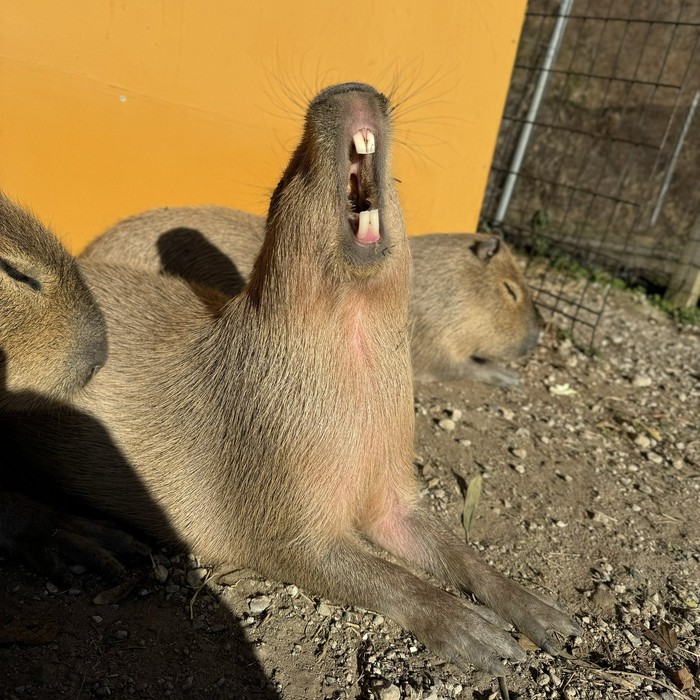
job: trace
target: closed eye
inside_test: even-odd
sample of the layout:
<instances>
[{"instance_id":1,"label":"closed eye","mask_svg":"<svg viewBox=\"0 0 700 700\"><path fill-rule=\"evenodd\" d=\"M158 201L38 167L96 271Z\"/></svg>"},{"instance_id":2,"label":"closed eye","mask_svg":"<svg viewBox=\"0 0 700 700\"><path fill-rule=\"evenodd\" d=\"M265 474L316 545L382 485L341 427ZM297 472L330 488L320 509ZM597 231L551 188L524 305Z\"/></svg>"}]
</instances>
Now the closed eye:
<instances>
[{"instance_id":1,"label":"closed eye","mask_svg":"<svg viewBox=\"0 0 700 700\"><path fill-rule=\"evenodd\" d=\"M41 284L38 280L23 273L11 265L4 259L0 258L0 270L7 274L11 278L28 286L35 291L40 292L42 288Z\"/></svg>"},{"instance_id":2,"label":"closed eye","mask_svg":"<svg viewBox=\"0 0 700 700\"><path fill-rule=\"evenodd\" d=\"M504 285L506 289L515 302L519 301L518 300L518 296L516 292L512 286L506 282L504 282Z\"/></svg>"}]
</instances>

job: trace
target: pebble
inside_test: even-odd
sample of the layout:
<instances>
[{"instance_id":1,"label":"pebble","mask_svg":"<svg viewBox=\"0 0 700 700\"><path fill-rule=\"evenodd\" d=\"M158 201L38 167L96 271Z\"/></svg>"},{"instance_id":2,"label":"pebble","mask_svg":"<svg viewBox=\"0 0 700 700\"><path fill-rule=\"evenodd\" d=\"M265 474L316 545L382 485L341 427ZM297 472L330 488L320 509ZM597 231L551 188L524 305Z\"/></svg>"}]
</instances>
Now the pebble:
<instances>
[{"instance_id":1,"label":"pebble","mask_svg":"<svg viewBox=\"0 0 700 700\"><path fill-rule=\"evenodd\" d=\"M456 425L453 419L447 418L443 418L438 422L438 426L443 430L447 432L454 431Z\"/></svg>"},{"instance_id":2,"label":"pebble","mask_svg":"<svg viewBox=\"0 0 700 700\"><path fill-rule=\"evenodd\" d=\"M624 630L624 633L631 645L635 648L639 647L642 643L639 637L636 636L628 630Z\"/></svg>"},{"instance_id":3,"label":"pebble","mask_svg":"<svg viewBox=\"0 0 700 700\"><path fill-rule=\"evenodd\" d=\"M54 594L58 593L59 589L59 588L52 583L48 581L45 585L45 587L48 593L53 594Z\"/></svg>"},{"instance_id":4,"label":"pebble","mask_svg":"<svg viewBox=\"0 0 700 700\"><path fill-rule=\"evenodd\" d=\"M262 595L254 597L248 600L249 611L253 614L259 614L263 612L269 608L272 602L271 597Z\"/></svg>"},{"instance_id":5,"label":"pebble","mask_svg":"<svg viewBox=\"0 0 700 700\"><path fill-rule=\"evenodd\" d=\"M639 388L643 388L648 387L652 385L652 381L649 376L640 374L641 375L635 375L632 380L632 386Z\"/></svg>"},{"instance_id":6,"label":"pebble","mask_svg":"<svg viewBox=\"0 0 700 700\"><path fill-rule=\"evenodd\" d=\"M381 689L378 694L380 700L401 700L401 693L399 688L396 685L393 684Z\"/></svg>"},{"instance_id":7,"label":"pebble","mask_svg":"<svg viewBox=\"0 0 700 700\"><path fill-rule=\"evenodd\" d=\"M206 579L207 575L207 569L203 568L195 568L188 571L186 575L186 579L187 585L193 588L197 588L201 586Z\"/></svg>"},{"instance_id":8,"label":"pebble","mask_svg":"<svg viewBox=\"0 0 700 700\"><path fill-rule=\"evenodd\" d=\"M292 584L293 585L288 585L285 590L288 595L293 598L297 597L299 593L299 590L297 586Z\"/></svg>"},{"instance_id":9,"label":"pebble","mask_svg":"<svg viewBox=\"0 0 700 700\"><path fill-rule=\"evenodd\" d=\"M501 408L501 412L504 419L510 421L512 421L515 417L515 413L511 409L505 408Z\"/></svg>"},{"instance_id":10,"label":"pebble","mask_svg":"<svg viewBox=\"0 0 700 700\"><path fill-rule=\"evenodd\" d=\"M643 434L639 434L634 440L635 444L643 448L648 448L651 444L650 438Z\"/></svg>"},{"instance_id":11,"label":"pebble","mask_svg":"<svg viewBox=\"0 0 700 700\"><path fill-rule=\"evenodd\" d=\"M114 638L117 640L125 640L128 636L128 631L124 630L118 630L114 632Z\"/></svg>"},{"instance_id":12,"label":"pebble","mask_svg":"<svg viewBox=\"0 0 700 700\"><path fill-rule=\"evenodd\" d=\"M86 572L86 567L80 564L73 564L75 565L70 565L68 568L71 573L75 575L80 575Z\"/></svg>"},{"instance_id":13,"label":"pebble","mask_svg":"<svg viewBox=\"0 0 700 700\"><path fill-rule=\"evenodd\" d=\"M94 623L99 624L103 621L103 618L99 615L95 615L90 619L92 619Z\"/></svg>"},{"instance_id":14,"label":"pebble","mask_svg":"<svg viewBox=\"0 0 700 700\"><path fill-rule=\"evenodd\" d=\"M317 612L323 617L330 617L332 614L332 610L330 606L325 602L321 601L317 608Z\"/></svg>"},{"instance_id":15,"label":"pebble","mask_svg":"<svg viewBox=\"0 0 700 700\"><path fill-rule=\"evenodd\" d=\"M648 452L646 456L648 460L655 464L662 464L664 460L662 456L655 452Z\"/></svg>"},{"instance_id":16,"label":"pebble","mask_svg":"<svg viewBox=\"0 0 700 700\"><path fill-rule=\"evenodd\" d=\"M82 590L79 588L70 588L68 591L68 595L73 596L78 596L82 594Z\"/></svg>"},{"instance_id":17,"label":"pebble","mask_svg":"<svg viewBox=\"0 0 700 700\"><path fill-rule=\"evenodd\" d=\"M538 676L537 680L537 684L540 686L544 687L549 685L551 681L551 677L547 674L543 673Z\"/></svg>"},{"instance_id":18,"label":"pebble","mask_svg":"<svg viewBox=\"0 0 700 700\"><path fill-rule=\"evenodd\" d=\"M463 413L460 409L452 409L451 413L451 417L452 419L455 423L460 421L462 417Z\"/></svg>"},{"instance_id":19,"label":"pebble","mask_svg":"<svg viewBox=\"0 0 700 700\"><path fill-rule=\"evenodd\" d=\"M154 569L153 572L154 577L159 583L163 584L167 581L169 574L168 570L165 566L161 564L157 564Z\"/></svg>"},{"instance_id":20,"label":"pebble","mask_svg":"<svg viewBox=\"0 0 700 700\"><path fill-rule=\"evenodd\" d=\"M526 470L525 466L521 464L512 464L511 467L513 469L518 473L520 474L524 474Z\"/></svg>"},{"instance_id":21,"label":"pebble","mask_svg":"<svg viewBox=\"0 0 700 700\"><path fill-rule=\"evenodd\" d=\"M525 449L519 448L516 448L512 449L512 454L516 457L520 459L525 459L527 456L527 452Z\"/></svg>"}]
</instances>

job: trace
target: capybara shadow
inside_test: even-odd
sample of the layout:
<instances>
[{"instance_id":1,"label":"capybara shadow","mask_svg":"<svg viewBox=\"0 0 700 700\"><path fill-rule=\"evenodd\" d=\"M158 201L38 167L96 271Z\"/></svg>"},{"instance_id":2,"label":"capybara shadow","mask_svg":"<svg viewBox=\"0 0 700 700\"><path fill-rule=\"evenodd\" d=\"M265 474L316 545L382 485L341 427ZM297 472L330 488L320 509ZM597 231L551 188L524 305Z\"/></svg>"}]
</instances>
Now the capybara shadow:
<instances>
[{"instance_id":1,"label":"capybara shadow","mask_svg":"<svg viewBox=\"0 0 700 700\"><path fill-rule=\"evenodd\" d=\"M76 412L92 416L120 450L117 458L89 427L59 415L42 423L28 447L44 469L60 476L62 488L164 543L173 534L198 556L220 568L248 567L271 579L294 583L312 593L385 614L417 636L431 651L464 667L475 665L497 676L505 675L503 660L521 661L526 654L509 632L511 624L548 652L556 655L580 628L556 603L502 576L439 520L422 498L413 462L414 410L409 327L410 252L391 166L392 108L387 98L366 84L351 83L323 89L309 104L301 139L270 201L263 242L243 291L215 309L183 280L130 266L119 266L85 258L80 267L105 317L111 351L104 367L72 402ZM474 593L481 607L414 574L411 568L424 570L459 590ZM152 518L151 500L156 499L166 518ZM399 565L377 554L377 547L403 562ZM123 456L138 479L121 466Z\"/></svg>"},{"instance_id":2,"label":"capybara shadow","mask_svg":"<svg viewBox=\"0 0 700 700\"><path fill-rule=\"evenodd\" d=\"M168 274L180 277L199 286L211 287L230 297L239 294L243 289L247 280L243 278L234 261L213 244L197 229L185 227L177 227L164 232L158 236L157 247L162 272ZM183 266L183 259L188 261L187 267Z\"/></svg>"},{"instance_id":3,"label":"capybara shadow","mask_svg":"<svg viewBox=\"0 0 700 700\"><path fill-rule=\"evenodd\" d=\"M120 615L134 637L146 639L148 651L138 652L147 661L128 670L134 683L149 681L147 655L153 653L163 668L176 668L183 663L179 648L185 643L193 650L189 665L198 655L200 633L192 626L186 602L174 602L164 607L165 590L152 581L151 564L125 529L133 527L111 514L112 523L104 523L104 514L85 504L76 492L72 497L60 473L50 476L35 464L24 448L15 428L21 416L6 420L0 416L0 440L3 446L3 470L0 494L0 545L12 558L1 562L3 569L13 569L13 585L29 576L14 561L22 561L38 572L61 572L69 564L81 564L103 576L92 584L93 596L107 586L98 584L103 579L110 586L125 575L156 591L147 599L138 598L130 585L127 597L120 600ZM6 633L0 636L0 666L4 655L3 645L22 644L23 640L6 631L25 631L24 621L32 619L31 611L37 606L36 618L50 613L59 636L47 638L53 645L32 641L23 643L41 644L28 653L28 663L9 681L12 687L36 684L35 664L55 664L53 681L69 687L81 678L88 688L108 677L108 668L93 661L95 639L90 634L81 639L71 633L69 620L58 600L54 604L25 600L21 610L16 608L17 595L0 589L0 620ZM0 395L10 405L32 406L31 419L38 425L53 423L58 430L90 435L106 462L130 493L137 494L139 506L170 544L169 554L188 551L171 528L167 516L146 489L98 420L70 406L39 395L9 395L2 389ZM225 676L227 682L221 689L229 697L274 700L279 697L260 666L237 617L224 603L206 607L211 626L225 630L227 645L214 651L206 644L206 655L215 654L226 671L206 680L210 685ZM83 647L70 667L62 662L64 634L70 634L72 648ZM193 685L184 697L202 697L202 674L195 671ZM100 473L101 463L86 455L86 467ZM157 631L162 615L171 618L165 626L167 637ZM22 647L13 646L13 654L24 654ZM92 614L104 614L101 607L92 607ZM12 538L6 542L3 533L12 532ZM199 594L202 605L207 596ZM122 562L130 562L126 572ZM218 599L215 591L209 599ZM29 581L24 588L32 590Z\"/></svg>"}]
</instances>

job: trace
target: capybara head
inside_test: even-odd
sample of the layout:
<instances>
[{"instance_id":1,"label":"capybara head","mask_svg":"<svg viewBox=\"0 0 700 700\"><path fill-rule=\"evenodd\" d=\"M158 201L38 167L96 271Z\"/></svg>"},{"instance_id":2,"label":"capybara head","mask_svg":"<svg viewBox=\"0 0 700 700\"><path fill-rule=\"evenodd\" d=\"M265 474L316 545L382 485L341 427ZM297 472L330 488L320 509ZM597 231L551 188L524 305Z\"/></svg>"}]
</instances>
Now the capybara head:
<instances>
[{"instance_id":1,"label":"capybara head","mask_svg":"<svg viewBox=\"0 0 700 700\"><path fill-rule=\"evenodd\" d=\"M13 395L34 394L60 399L70 395L83 386L104 363L107 355L106 329L103 317L80 274L78 265L56 238L31 215L0 194L0 346L2 360L0 368L3 384L0 388L0 407L13 405Z\"/></svg>"},{"instance_id":2,"label":"capybara head","mask_svg":"<svg viewBox=\"0 0 700 700\"><path fill-rule=\"evenodd\" d=\"M468 358L509 359L522 355L536 345L539 335L540 321L525 279L513 256L501 238L495 234L432 234L412 239L414 267L414 293L411 301L413 315L416 321L415 353L422 363L430 365L430 358L440 351L455 362ZM430 285L430 279L440 280L439 284ZM420 353L429 353L427 358Z\"/></svg>"},{"instance_id":3,"label":"capybara head","mask_svg":"<svg viewBox=\"0 0 700 700\"><path fill-rule=\"evenodd\" d=\"M479 306L493 318L492 329L484 323L483 331L478 337L477 347L473 355L509 359L525 354L537 344L540 330L540 319L535 307L526 281L512 254L498 234L475 234L473 243L470 248L475 264L479 266L481 273L477 278L480 282L477 292L480 301ZM466 265L463 274L472 276Z\"/></svg>"},{"instance_id":4,"label":"capybara head","mask_svg":"<svg viewBox=\"0 0 700 700\"><path fill-rule=\"evenodd\" d=\"M284 244L288 254L304 257L313 256L315 267L338 279L363 279L376 274L379 268L386 266L395 246L405 247L405 230L390 168L391 122L389 101L371 86L359 83L348 83L324 89L311 102L307 112L302 139L271 199L267 227L268 237L285 235L295 239Z\"/></svg>"}]
</instances>

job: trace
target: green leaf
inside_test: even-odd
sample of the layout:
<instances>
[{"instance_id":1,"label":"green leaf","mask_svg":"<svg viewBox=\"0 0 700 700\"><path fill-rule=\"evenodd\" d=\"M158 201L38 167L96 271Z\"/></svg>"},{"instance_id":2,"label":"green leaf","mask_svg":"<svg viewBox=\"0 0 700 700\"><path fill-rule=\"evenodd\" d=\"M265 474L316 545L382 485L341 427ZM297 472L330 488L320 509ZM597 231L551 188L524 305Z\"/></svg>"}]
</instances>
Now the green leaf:
<instances>
[{"instance_id":1,"label":"green leaf","mask_svg":"<svg viewBox=\"0 0 700 700\"><path fill-rule=\"evenodd\" d=\"M464 504L462 522L468 540L471 528L476 518L476 513L481 494L483 480L481 475L479 474L470 481L466 492Z\"/></svg>"}]
</instances>

